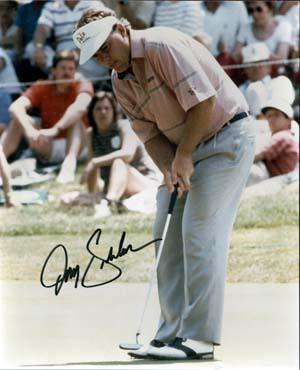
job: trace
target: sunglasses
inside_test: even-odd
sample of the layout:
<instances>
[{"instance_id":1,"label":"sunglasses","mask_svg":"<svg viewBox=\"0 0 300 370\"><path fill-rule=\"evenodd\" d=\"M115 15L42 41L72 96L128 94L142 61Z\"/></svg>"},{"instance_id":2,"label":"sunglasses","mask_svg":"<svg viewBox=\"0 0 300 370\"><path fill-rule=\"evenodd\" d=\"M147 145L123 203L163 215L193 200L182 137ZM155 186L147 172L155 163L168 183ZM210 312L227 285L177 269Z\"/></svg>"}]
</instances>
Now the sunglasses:
<instances>
[{"instance_id":1,"label":"sunglasses","mask_svg":"<svg viewBox=\"0 0 300 370\"><path fill-rule=\"evenodd\" d=\"M249 14L253 14L255 12L259 13L263 12L263 8L259 6L255 7L248 7L248 12Z\"/></svg>"}]
</instances>

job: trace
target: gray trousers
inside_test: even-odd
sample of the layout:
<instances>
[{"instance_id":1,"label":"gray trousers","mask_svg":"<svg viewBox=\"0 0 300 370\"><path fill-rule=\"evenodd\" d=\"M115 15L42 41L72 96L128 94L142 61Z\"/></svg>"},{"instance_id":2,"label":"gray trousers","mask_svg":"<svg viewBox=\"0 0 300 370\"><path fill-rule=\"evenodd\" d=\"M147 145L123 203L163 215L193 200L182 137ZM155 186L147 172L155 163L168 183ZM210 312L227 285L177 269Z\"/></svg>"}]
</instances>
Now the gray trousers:
<instances>
[{"instance_id":1,"label":"gray trousers","mask_svg":"<svg viewBox=\"0 0 300 370\"><path fill-rule=\"evenodd\" d=\"M199 145L193 152L194 172L191 178L191 188L182 198L178 199L173 213L157 272L159 298L161 310L161 315L158 329L155 338L168 343L172 341L176 336L186 338L220 344L227 261L227 252L230 240L230 236L237 211L241 195L246 183L254 155L254 136L252 119L248 117L224 127L217 135L210 140ZM165 186L161 186L158 191L157 198L157 212L153 230L155 239L161 237L167 213L170 196Z\"/></svg>"}]
</instances>

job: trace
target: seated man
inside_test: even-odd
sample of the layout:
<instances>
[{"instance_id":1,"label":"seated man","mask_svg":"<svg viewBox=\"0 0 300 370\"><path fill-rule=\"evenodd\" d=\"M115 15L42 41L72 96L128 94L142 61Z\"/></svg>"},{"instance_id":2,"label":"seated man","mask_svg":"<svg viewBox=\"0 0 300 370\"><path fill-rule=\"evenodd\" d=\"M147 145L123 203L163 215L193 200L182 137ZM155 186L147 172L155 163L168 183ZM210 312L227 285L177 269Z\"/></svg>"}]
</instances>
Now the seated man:
<instances>
[{"instance_id":1,"label":"seated man","mask_svg":"<svg viewBox=\"0 0 300 370\"><path fill-rule=\"evenodd\" d=\"M247 185L253 185L256 183L269 178L290 173L297 168L299 161L299 157L298 136L295 128L298 128L297 123L292 119L293 115L293 110L290 104L283 99L278 97L272 99L263 106L262 112L266 117L272 134L268 144L258 153L255 155L255 159L250 174Z\"/></svg>"},{"instance_id":2,"label":"seated man","mask_svg":"<svg viewBox=\"0 0 300 370\"><path fill-rule=\"evenodd\" d=\"M74 81L74 78L78 63L78 58L76 53L72 51L63 51L56 54L53 63L52 71L53 83L47 83L40 81L35 83L28 89L10 106L10 110L13 120L8 129L1 137L5 155L8 157L15 152L23 136L27 139L30 146L40 160L50 164L63 162L57 181L63 183L73 181L76 168L76 160L83 147L84 128L82 124L82 118L90 101L93 94L93 88L91 83L86 81ZM41 124L39 129L32 117L28 113L29 108L35 108L39 109L41 117ZM58 80L64 81L54 82Z\"/></svg>"}]
</instances>

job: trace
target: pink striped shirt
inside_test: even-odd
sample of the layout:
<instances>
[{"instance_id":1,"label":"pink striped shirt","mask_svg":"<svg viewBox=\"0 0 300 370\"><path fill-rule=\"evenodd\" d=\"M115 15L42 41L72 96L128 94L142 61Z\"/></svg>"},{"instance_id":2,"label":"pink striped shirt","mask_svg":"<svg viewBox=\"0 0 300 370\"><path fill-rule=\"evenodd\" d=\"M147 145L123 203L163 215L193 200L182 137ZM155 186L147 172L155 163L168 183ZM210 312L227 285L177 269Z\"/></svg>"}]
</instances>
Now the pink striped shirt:
<instances>
[{"instance_id":1,"label":"pink striped shirt","mask_svg":"<svg viewBox=\"0 0 300 370\"><path fill-rule=\"evenodd\" d=\"M174 145L179 143L184 130L187 111L199 103L213 96L217 99L211 120L209 133L201 140L204 141L211 137L227 122L237 113L249 110L248 105L242 94L207 49L189 36L173 29L162 27L156 27L144 30L130 30L131 48L131 62L133 75L121 79L115 70L112 75L113 89L120 104L130 120L134 130L142 142L146 142L162 132ZM198 123L201 124L201 116Z\"/></svg>"}]
</instances>

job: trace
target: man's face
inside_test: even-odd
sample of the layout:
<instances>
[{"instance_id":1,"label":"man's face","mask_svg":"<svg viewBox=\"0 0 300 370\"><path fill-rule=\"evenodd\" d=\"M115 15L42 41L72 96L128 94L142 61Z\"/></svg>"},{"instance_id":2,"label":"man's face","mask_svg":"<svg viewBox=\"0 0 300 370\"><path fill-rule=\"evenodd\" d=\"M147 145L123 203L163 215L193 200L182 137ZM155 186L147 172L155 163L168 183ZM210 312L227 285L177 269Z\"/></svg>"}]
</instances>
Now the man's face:
<instances>
[{"instance_id":1,"label":"man's face","mask_svg":"<svg viewBox=\"0 0 300 370\"><path fill-rule=\"evenodd\" d=\"M115 29L109 36L105 42L98 51L94 54L94 58L96 59L98 63L110 69L114 69L119 73L126 71L130 65L130 41L125 27L121 24L117 24Z\"/></svg>"},{"instance_id":2,"label":"man's face","mask_svg":"<svg viewBox=\"0 0 300 370\"><path fill-rule=\"evenodd\" d=\"M62 60L58 62L58 64L53 69L53 75L55 80L70 80L74 79L76 71L77 70L75 62L71 60Z\"/></svg>"},{"instance_id":3,"label":"man's face","mask_svg":"<svg viewBox=\"0 0 300 370\"><path fill-rule=\"evenodd\" d=\"M282 112L274 108L270 108L265 112L265 116L268 121L270 129L273 134L280 131L285 130L287 130L291 128L291 120L285 116Z\"/></svg>"}]
</instances>

